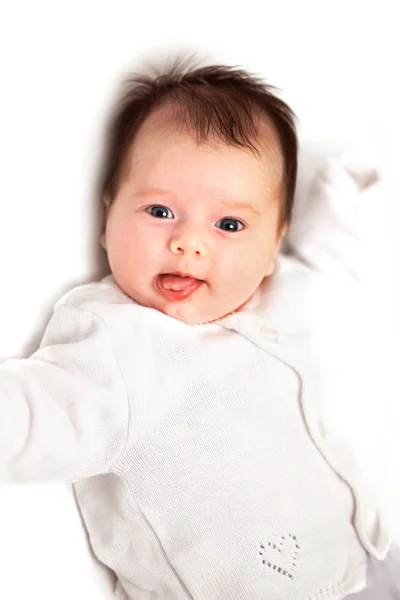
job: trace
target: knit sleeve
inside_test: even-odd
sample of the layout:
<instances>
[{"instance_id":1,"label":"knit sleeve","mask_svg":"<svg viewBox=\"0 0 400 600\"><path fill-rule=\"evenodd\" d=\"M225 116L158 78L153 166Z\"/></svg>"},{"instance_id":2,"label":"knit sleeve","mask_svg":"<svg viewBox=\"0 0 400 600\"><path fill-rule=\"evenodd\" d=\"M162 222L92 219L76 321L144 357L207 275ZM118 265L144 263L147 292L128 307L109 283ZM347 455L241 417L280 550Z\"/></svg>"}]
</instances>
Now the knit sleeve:
<instances>
[{"instance_id":1,"label":"knit sleeve","mask_svg":"<svg viewBox=\"0 0 400 600\"><path fill-rule=\"evenodd\" d=\"M88 310L66 305L57 305L44 335L40 348L29 359L11 359L0 365L0 481L29 482L55 479L70 482L108 472L122 447L128 426L129 411L126 390L113 351L106 328L100 318Z\"/></svg>"},{"instance_id":2,"label":"knit sleeve","mask_svg":"<svg viewBox=\"0 0 400 600\"><path fill-rule=\"evenodd\" d=\"M363 218L367 208L370 187L379 185L377 170L371 169L365 173L352 172L340 159L331 158L317 174L310 185L304 205L294 216L287 238L288 250L303 263L321 274L346 276L353 281L363 279L367 270L363 245Z\"/></svg>"}]
</instances>

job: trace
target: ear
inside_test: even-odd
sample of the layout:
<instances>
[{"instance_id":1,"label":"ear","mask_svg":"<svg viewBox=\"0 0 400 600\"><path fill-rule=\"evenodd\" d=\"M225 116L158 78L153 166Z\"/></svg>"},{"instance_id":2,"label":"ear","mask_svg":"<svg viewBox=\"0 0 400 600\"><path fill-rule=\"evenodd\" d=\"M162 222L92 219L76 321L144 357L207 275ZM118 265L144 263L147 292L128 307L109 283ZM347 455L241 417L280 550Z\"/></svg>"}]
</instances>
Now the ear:
<instances>
[{"instance_id":1,"label":"ear","mask_svg":"<svg viewBox=\"0 0 400 600\"><path fill-rule=\"evenodd\" d=\"M265 274L265 277L268 277L272 275L275 270L276 264L276 263L275 259L271 260L271 261Z\"/></svg>"},{"instance_id":2,"label":"ear","mask_svg":"<svg viewBox=\"0 0 400 600\"><path fill-rule=\"evenodd\" d=\"M105 209L105 221L107 218L107 212L110 206L111 201L108 193L105 193L102 199ZM106 239L106 235L105 231L101 234L100 239L100 246L105 250L107 250Z\"/></svg>"},{"instance_id":3,"label":"ear","mask_svg":"<svg viewBox=\"0 0 400 600\"><path fill-rule=\"evenodd\" d=\"M266 275L267 277L272 275L275 270L276 264L276 255L278 254L282 241L288 230L288 224L286 223L281 226L281 227L278 233L275 255L268 267L267 270Z\"/></svg>"},{"instance_id":4,"label":"ear","mask_svg":"<svg viewBox=\"0 0 400 600\"><path fill-rule=\"evenodd\" d=\"M282 242L288 231L289 226L288 223L284 223L281 227L278 236L278 251Z\"/></svg>"}]
</instances>

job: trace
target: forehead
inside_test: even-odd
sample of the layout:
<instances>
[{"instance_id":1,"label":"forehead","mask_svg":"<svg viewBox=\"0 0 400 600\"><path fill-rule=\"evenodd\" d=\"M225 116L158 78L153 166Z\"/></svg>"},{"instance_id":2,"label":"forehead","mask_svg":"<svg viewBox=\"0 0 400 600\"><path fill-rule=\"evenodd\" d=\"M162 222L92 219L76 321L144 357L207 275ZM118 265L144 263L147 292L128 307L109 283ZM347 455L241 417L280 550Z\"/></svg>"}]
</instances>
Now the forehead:
<instances>
[{"instance_id":1,"label":"forehead","mask_svg":"<svg viewBox=\"0 0 400 600\"><path fill-rule=\"evenodd\" d=\"M196 138L196 134L182 123L174 119L170 109L160 109L151 115L141 127L133 143L127 158L125 177L134 186L186 187L195 185L206 192L208 188L222 193L251 194L280 193L284 177L283 159L280 147L279 137L271 123L265 120L260 121L258 128L259 137L257 141L258 153L246 148L228 145L222 141L215 135L210 135L206 142L199 143Z\"/></svg>"}]
</instances>

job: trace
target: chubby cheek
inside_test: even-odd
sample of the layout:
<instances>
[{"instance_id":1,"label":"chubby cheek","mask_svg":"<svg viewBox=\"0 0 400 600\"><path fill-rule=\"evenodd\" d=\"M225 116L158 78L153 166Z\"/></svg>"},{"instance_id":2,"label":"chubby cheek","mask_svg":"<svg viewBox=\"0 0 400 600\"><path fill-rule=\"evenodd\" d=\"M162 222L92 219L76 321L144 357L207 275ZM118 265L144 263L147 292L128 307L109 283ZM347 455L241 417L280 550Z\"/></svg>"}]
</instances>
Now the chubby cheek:
<instances>
[{"instance_id":1,"label":"chubby cheek","mask_svg":"<svg viewBox=\"0 0 400 600\"><path fill-rule=\"evenodd\" d=\"M110 226L107 237L107 250L111 268L115 276L125 283L125 287L135 287L135 285L144 286L160 269L161 258L162 250L160 246L161 240L152 238L149 232L139 228L117 225L115 226Z\"/></svg>"},{"instance_id":2,"label":"chubby cheek","mask_svg":"<svg viewBox=\"0 0 400 600\"><path fill-rule=\"evenodd\" d=\"M253 249L249 249L235 253L224 261L220 266L221 273L225 273L225 277L229 272L231 277L227 278L231 286L238 286L239 282L242 289L249 286L257 285L267 274L270 267L273 262L273 254L270 249L264 246Z\"/></svg>"},{"instance_id":3,"label":"chubby cheek","mask_svg":"<svg viewBox=\"0 0 400 600\"><path fill-rule=\"evenodd\" d=\"M116 276L124 275L124 271L129 272L133 268L135 255L132 240L129 235L129 232L111 223L108 225L106 235L107 253L111 269Z\"/></svg>"}]
</instances>

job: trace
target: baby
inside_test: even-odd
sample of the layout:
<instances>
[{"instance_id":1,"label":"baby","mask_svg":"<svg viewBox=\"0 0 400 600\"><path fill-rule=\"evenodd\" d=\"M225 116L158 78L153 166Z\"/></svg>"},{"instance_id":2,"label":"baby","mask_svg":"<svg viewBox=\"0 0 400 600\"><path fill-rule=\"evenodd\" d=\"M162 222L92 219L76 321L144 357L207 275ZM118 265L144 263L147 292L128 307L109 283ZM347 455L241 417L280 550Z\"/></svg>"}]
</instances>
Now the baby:
<instances>
[{"instance_id":1,"label":"baby","mask_svg":"<svg viewBox=\"0 0 400 600\"><path fill-rule=\"evenodd\" d=\"M349 214L362 195L350 174L337 163L327 167L324 178L335 177L344 199L332 217L332 197L318 206L297 231L299 244L289 254L277 253L290 224L297 170L297 142L293 112L264 82L242 71L220 66L184 71L177 66L161 76L133 78L112 119L102 194L107 212L101 243L107 254L112 274L99 282L75 288L57 303L39 350L28 360L9 360L0 367L0 473L2 480L20 482L55 479L72 482L95 555L116 574L114 598L136 600L170 600L342 599L365 588L367 571L386 556L392 539L378 506L349 457L328 433L323 409L332 399L322 378L326 371L315 329L331 334L323 308L333 299L338 306L338 288L351 281L353 242L340 255L339 231L351 227Z\"/></svg>"}]
</instances>

